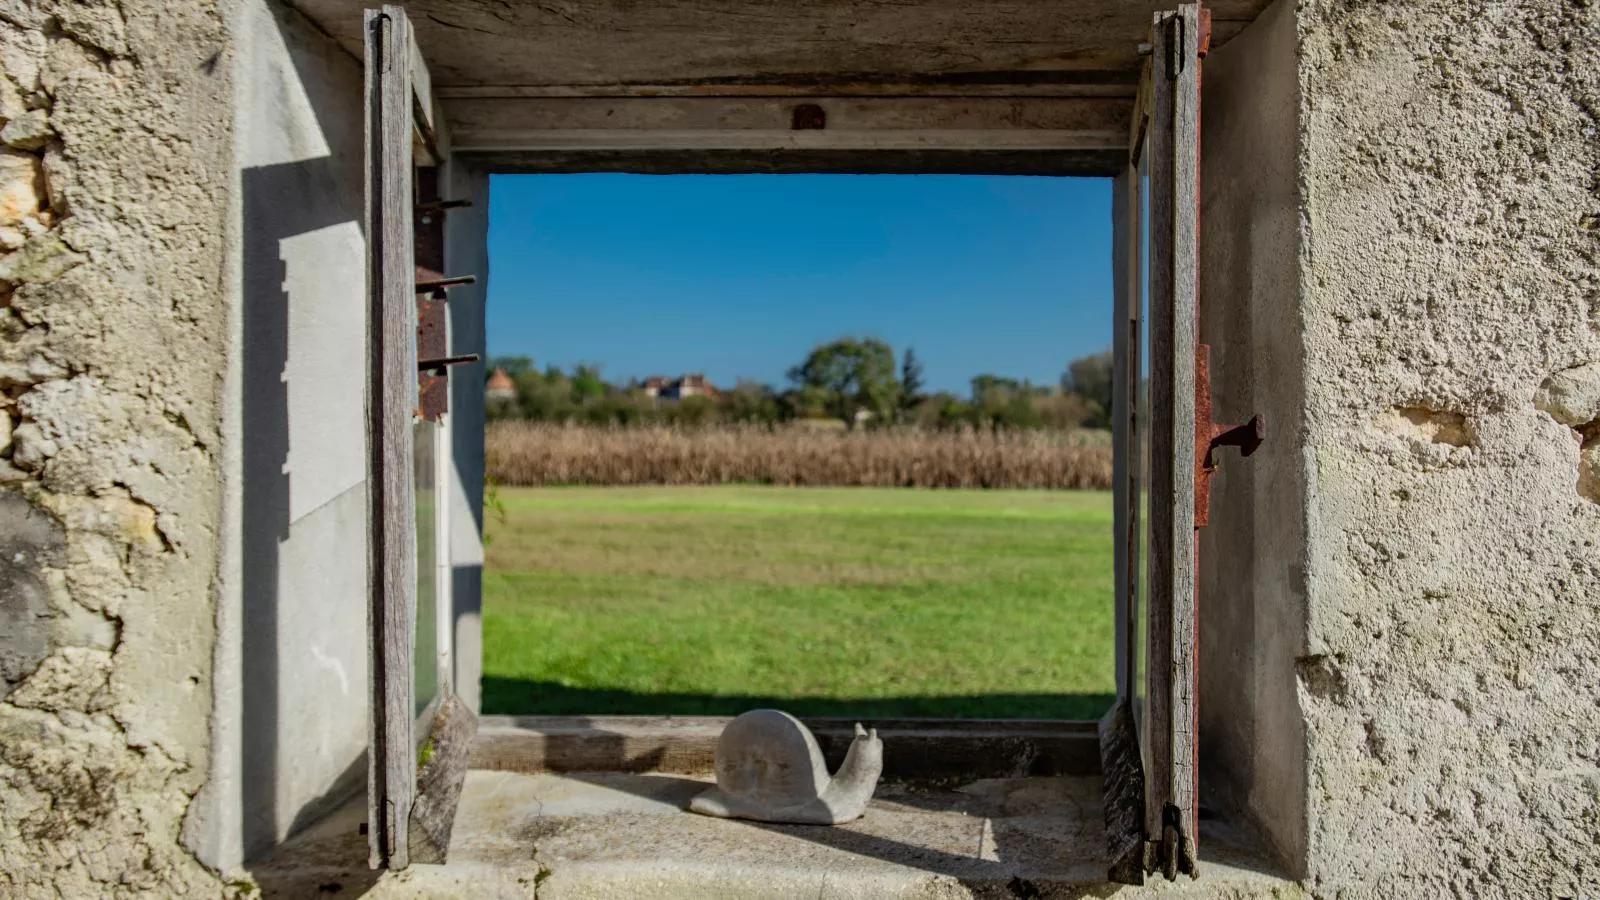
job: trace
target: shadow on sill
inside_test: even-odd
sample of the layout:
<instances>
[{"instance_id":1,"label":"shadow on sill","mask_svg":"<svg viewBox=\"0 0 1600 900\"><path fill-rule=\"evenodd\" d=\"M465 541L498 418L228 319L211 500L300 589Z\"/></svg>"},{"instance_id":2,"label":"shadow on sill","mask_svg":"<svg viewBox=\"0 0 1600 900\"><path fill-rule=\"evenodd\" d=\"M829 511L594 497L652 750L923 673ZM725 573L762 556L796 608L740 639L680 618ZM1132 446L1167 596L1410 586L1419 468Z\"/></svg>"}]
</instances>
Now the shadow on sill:
<instances>
[{"instance_id":1,"label":"shadow on sill","mask_svg":"<svg viewBox=\"0 0 1600 900\"><path fill-rule=\"evenodd\" d=\"M1097 720L1108 710L1115 697L1111 693L1005 694L847 698L791 697L776 695L725 695L650 693L624 690L568 687L557 683L485 675L482 680L482 714L487 715L631 715L732 716L756 708L778 708L800 717Z\"/></svg>"},{"instance_id":2,"label":"shadow on sill","mask_svg":"<svg viewBox=\"0 0 1600 900\"><path fill-rule=\"evenodd\" d=\"M1109 896L1120 889L1107 883L1099 777L1094 776L1030 777L881 784L867 817L842 827L780 825L706 818L685 811L689 801L709 784L706 778L648 772L529 773L479 770L469 771L448 865L414 867L397 880L366 869L365 797L357 797L251 870L264 897L387 896L392 888L398 896L531 896L534 884L543 883L557 896L574 891L585 896L641 896L627 872L653 872L660 876L659 897L746 896L816 896L824 883L831 892L852 884L857 896L903 894L928 888L928 877L953 880L958 896L995 897ZM1255 839L1230 824L1204 815L1201 896L1258 896L1289 884L1272 877Z\"/></svg>"}]
</instances>

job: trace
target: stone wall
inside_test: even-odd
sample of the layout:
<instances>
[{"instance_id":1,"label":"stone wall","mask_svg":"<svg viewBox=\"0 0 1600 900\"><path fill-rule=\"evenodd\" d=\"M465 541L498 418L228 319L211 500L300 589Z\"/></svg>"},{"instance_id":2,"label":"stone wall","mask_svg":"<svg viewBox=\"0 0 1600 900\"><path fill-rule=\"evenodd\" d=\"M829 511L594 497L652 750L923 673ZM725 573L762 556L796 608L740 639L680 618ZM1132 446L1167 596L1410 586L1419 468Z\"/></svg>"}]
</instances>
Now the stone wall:
<instances>
[{"instance_id":1,"label":"stone wall","mask_svg":"<svg viewBox=\"0 0 1600 900\"><path fill-rule=\"evenodd\" d=\"M1595 840L1600 828L1600 501L1594 490L1600 324L1600 5L1586 0L1486 3L1428 0L1364 3L1306 0L1299 10L1302 176L1306 242L1302 261L1307 445L1312 458L1308 648L1295 662L1308 735L1309 873L1318 895L1360 897L1596 896L1600 889Z\"/></svg>"},{"instance_id":2,"label":"stone wall","mask_svg":"<svg viewBox=\"0 0 1600 900\"><path fill-rule=\"evenodd\" d=\"M229 82L222 21L215 5L191 0L0 1L0 325L0 640L0 893L10 897L220 894L222 886L178 844L180 821L206 770L219 509L219 392L225 349L223 221L228 184Z\"/></svg>"}]
</instances>

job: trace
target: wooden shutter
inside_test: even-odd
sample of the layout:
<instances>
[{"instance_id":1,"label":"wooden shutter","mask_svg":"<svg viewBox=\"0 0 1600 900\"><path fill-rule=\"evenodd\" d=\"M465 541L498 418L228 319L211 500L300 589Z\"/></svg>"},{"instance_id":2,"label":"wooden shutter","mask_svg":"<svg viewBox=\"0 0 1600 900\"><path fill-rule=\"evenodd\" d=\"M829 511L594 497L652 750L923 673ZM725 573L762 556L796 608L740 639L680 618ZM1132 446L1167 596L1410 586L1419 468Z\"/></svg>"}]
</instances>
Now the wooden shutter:
<instances>
[{"instance_id":1,"label":"wooden shutter","mask_svg":"<svg viewBox=\"0 0 1600 900\"><path fill-rule=\"evenodd\" d=\"M1141 738L1146 762L1145 797L1146 869L1161 869L1167 878L1197 873L1197 681L1195 487L1199 462L1196 428L1197 281L1199 210L1199 70L1205 18L1196 3L1158 16L1152 33L1149 86L1150 109L1146 147L1150 194L1149 351L1149 464L1147 693Z\"/></svg>"},{"instance_id":2,"label":"wooden shutter","mask_svg":"<svg viewBox=\"0 0 1600 900\"><path fill-rule=\"evenodd\" d=\"M369 597L369 861L373 867L404 868L409 862L407 829L416 779L413 696L413 652L417 561L414 530L412 423L417 401L416 314L413 232L413 90L410 25L402 8L387 6L365 12L366 213L369 362L366 390L368 423Z\"/></svg>"},{"instance_id":3,"label":"wooden shutter","mask_svg":"<svg viewBox=\"0 0 1600 900\"><path fill-rule=\"evenodd\" d=\"M392 5L365 11L366 211L369 360L367 384L369 535L369 852L371 866L403 870L412 861L443 863L477 720L454 695L437 641L450 638L424 628L422 696L418 698L418 524L427 534L433 522L418 519L416 482L432 480L431 460L419 474L416 434L440 438L437 421L445 410L445 366L477 359L476 355L450 356L443 306L448 287L474 282L474 276L444 277L444 213L466 204L437 197L434 175L450 154L446 131L431 94L428 72L403 9ZM416 748L425 734L435 748L430 761L419 773ZM436 559L421 560L423 584L434 580Z\"/></svg>"},{"instance_id":4,"label":"wooden shutter","mask_svg":"<svg viewBox=\"0 0 1600 900\"><path fill-rule=\"evenodd\" d=\"M1135 111L1128 166L1113 182L1113 451L1116 701L1100 724L1100 743L1104 789L1103 804L1110 882L1140 885L1144 880L1145 850L1143 765L1138 737L1138 724L1145 693L1141 685L1144 667L1141 591L1142 534L1140 509L1144 490L1144 424L1139 399L1142 376L1142 309L1144 298L1144 189L1139 163L1145 104L1142 92Z\"/></svg>"}]
</instances>

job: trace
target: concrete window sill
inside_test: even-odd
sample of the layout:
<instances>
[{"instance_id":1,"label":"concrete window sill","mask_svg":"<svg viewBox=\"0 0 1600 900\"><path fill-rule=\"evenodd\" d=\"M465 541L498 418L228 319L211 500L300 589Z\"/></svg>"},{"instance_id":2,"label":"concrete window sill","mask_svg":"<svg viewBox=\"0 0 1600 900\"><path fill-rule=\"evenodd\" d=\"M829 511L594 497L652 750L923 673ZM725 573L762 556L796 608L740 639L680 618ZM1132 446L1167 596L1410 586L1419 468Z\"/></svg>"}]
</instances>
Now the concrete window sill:
<instances>
[{"instance_id":1,"label":"concrete window sill","mask_svg":"<svg viewBox=\"0 0 1600 900\"><path fill-rule=\"evenodd\" d=\"M769 825L708 818L683 811L690 798L711 779L677 775L606 773L531 774L476 770L468 774L446 866L416 865L402 874L377 877L365 867L364 799L309 830L253 874L267 897L363 896L383 897L698 898L1075 897L1106 884L1098 776L982 780L958 786L883 784L866 816L854 823L833 827ZM1296 885L1270 875L1263 861L1219 825L1203 834L1202 879L1121 889L1119 896L1177 892L1196 897L1295 896Z\"/></svg>"},{"instance_id":2,"label":"concrete window sill","mask_svg":"<svg viewBox=\"0 0 1600 900\"><path fill-rule=\"evenodd\" d=\"M939 754L902 754L902 758L961 760L964 770L975 756L961 744L979 740L1025 743L1060 775L963 778L887 774L862 820L835 827L771 825L704 817L685 811L690 799L710 782L710 741L722 722L692 719L488 720L483 723L464 785L445 865L414 865L403 873L379 875L366 869L365 803L362 797L296 838L252 873L266 896L633 898L852 898L1041 897L1181 892L1196 897L1295 896L1299 887L1275 876L1243 835L1212 819L1202 825L1202 878L1129 889L1107 884L1101 779L1095 768L1077 765L1076 741L1093 737L1074 723L1007 723L1003 740L992 727L974 723L900 723L903 748L942 734ZM611 762L653 760L649 771L544 771L545 767L594 760L598 747ZM983 738L958 731L988 730Z\"/></svg>"}]
</instances>

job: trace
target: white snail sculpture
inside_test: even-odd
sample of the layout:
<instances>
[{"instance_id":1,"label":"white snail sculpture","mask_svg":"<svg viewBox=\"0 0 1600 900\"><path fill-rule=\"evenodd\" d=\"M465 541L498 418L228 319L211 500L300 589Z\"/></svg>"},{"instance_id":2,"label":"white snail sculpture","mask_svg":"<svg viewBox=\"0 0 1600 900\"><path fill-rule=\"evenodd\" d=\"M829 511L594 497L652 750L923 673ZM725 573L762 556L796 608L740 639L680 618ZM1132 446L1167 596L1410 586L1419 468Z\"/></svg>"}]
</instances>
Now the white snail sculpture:
<instances>
[{"instance_id":1,"label":"white snail sculpture","mask_svg":"<svg viewBox=\"0 0 1600 900\"><path fill-rule=\"evenodd\" d=\"M832 825L851 821L863 815L883 769L882 744L875 729L869 732L856 724L855 737L838 772L830 779L819 745L810 731L792 715L776 710L752 710L729 722L719 739L715 753L716 785L693 798L689 809L705 815L777 823Z\"/></svg>"}]
</instances>

